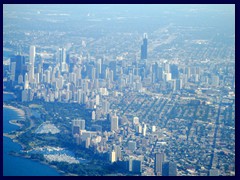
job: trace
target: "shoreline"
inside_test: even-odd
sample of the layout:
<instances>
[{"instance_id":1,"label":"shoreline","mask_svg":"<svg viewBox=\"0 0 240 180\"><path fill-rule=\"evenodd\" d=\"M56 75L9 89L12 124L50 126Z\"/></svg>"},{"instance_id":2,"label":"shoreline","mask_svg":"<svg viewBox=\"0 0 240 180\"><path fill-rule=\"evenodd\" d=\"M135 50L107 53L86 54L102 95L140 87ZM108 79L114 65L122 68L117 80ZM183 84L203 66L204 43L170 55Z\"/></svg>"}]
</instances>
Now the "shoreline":
<instances>
[{"instance_id":1,"label":"shoreline","mask_svg":"<svg viewBox=\"0 0 240 180\"><path fill-rule=\"evenodd\" d=\"M23 124L16 122L19 120L10 120L9 123L16 126L21 127L19 128L23 127Z\"/></svg>"},{"instance_id":2,"label":"shoreline","mask_svg":"<svg viewBox=\"0 0 240 180\"><path fill-rule=\"evenodd\" d=\"M12 110L18 113L19 116L25 119L26 119L26 116L24 115L26 115L24 110L17 107L15 107L11 105L9 105L3 104L3 108L7 108Z\"/></svg>"}]
</instances>

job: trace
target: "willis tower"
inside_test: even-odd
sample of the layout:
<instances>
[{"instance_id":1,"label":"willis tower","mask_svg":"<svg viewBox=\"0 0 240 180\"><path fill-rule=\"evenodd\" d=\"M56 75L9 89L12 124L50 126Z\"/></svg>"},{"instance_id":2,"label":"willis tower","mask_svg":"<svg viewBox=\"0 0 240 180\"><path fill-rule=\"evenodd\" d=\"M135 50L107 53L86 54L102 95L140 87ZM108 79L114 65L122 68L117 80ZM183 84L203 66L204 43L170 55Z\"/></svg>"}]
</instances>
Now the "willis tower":
<instances>
[{"instance_id":1,"label":"willis tower","mask_svg":"<svg viewBox=\"0 0 240 180\"><path fill-rule=\"evenodd\" d=\"M143 43L141 46L141 59L144 60L142 59L147 59L147 34L145 33L144 32Z\"/></svg>"}]
</instances>

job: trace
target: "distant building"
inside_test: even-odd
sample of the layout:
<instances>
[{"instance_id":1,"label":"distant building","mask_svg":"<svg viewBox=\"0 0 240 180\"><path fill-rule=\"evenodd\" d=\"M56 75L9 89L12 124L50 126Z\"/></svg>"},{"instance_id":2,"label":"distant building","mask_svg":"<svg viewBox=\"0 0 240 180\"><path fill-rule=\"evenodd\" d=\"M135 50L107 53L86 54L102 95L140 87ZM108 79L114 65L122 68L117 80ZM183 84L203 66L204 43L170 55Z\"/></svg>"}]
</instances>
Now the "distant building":
<instances>
[{"instance_id":1,"label":"distant building","mask_svg":"<svg viewBox=\"0 0 240 180\"><path fill-rule=\"evenodd\" d=\"M35 72L34 71L35 61L36 47L34 46L30 46L30 51L29 60L30 64L29 77L29 81L30 83L34 83L34 76Z\"/></svg>"},{"instance_id":2,"label":"distant building","mask_svg":"<svg viewBox=\"0 0 240 180\"><path fill-rule=\"evenodd\" d=\"M112 117L111 115L111 131L115 131L118 130L118 116L117 115L113 115Z\"/></svg>"},{"instance_id":3,"label":"distant building","mask_svg":"<svg viewBox=\"0 0 240 180\"><path fill-rule=\"evenodd\" d=\"M174 162L170 162L166 161L167 162L163 162L162 165L162 176L177 176L177 167L175 163Z\"/></svg>"},{"instance_id":4,"label":"distant building","mask_svg":"<svg viewBox=\"0 0 240 180\"><path fill-rule=\"evenodd\" d=\"M27 69L25 63L26 62L25 57L20 55L15 55L17 56L12 56L10 59L10 65L11 75L11 79L12 81L16 81L17 82L20 75L24 76L27 71Z\"/></svg>"},{"instance_id":5,"label":"distant building","mask_svg":"<svg viewBox=\"0 0 240 180\"><path fill-rule=\"evenodd\" d=\"M58 53L58 55L57 62L60 63L60 68L61 72L66 72L67 71L66 60L66 49L64 48L59 48Z\"/></svg>"},{"instance_id":6,"label":"distant building","mask_svg":"<svg viewBox=\"0 0 240 180\"><path fill-rule=\"evenodd\" d=\"M147 59L147 50L148 42L147 35L148 34L144 33L143 44L141 46L141 57L142 61L143 59Z\"/></svg>"}]
</instances>

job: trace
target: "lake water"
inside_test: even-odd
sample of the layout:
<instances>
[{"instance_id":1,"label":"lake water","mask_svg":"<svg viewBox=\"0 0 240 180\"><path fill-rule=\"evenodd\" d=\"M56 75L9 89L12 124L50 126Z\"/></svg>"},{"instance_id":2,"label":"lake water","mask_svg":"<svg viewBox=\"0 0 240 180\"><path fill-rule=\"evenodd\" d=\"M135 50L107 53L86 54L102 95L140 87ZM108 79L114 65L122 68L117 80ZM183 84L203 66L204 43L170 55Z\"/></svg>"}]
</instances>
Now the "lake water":
<instances>
[{"instance_id":1,"label":"lake water","mask_svg":"<svg viewBox=\"0 0 240 180\"><path fill-rule=\"evenodd\" d=\"M11 151L19 152L21 150L21 146L18 144L13 142L10 138L4 137L3 138L3 175L6 176L60 176L60 174L53 168L49 166L39 163L39 162L28 159L25 158L12 156L8 154ZM14 130L18 129L18 127L9 123L9 120L16 120L21 118L16 111L13 110L8 108L3 108L3 132L10 132ZM12 99L12 95L8 94L3 94L3 101L8 101Z\"/></svg>"}]
</instances>

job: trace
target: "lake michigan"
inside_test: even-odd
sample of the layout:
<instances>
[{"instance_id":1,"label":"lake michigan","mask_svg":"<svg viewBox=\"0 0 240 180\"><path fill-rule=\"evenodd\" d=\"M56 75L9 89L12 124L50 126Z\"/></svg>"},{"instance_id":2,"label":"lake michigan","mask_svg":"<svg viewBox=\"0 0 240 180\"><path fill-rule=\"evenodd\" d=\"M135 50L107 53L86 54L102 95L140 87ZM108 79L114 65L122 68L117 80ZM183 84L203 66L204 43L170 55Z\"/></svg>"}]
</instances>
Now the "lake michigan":
<instances>
[{"instance_id":1,"label":"lake michigan","mask_svg":"<svg viewBox=\"0 0 240 180\"><path fill-rule=\"evenodd\" d=\"M6 176L60 176L56 169L36 161L20 157L16 157L8 154L12 151L18 152L22 149L20 145L16 143L13 142L10 138L4 137L3 138L3 175ZM16 120L21 118L17 112L12 109L11 109L4 107L3 110L3 132L6 133L10 132L17 129L20 128L16 126L9 123L9 120ZM12 99L14 97L10 94L3 94L3 101L8 101Z\"/></svg>"}]
</instances>

